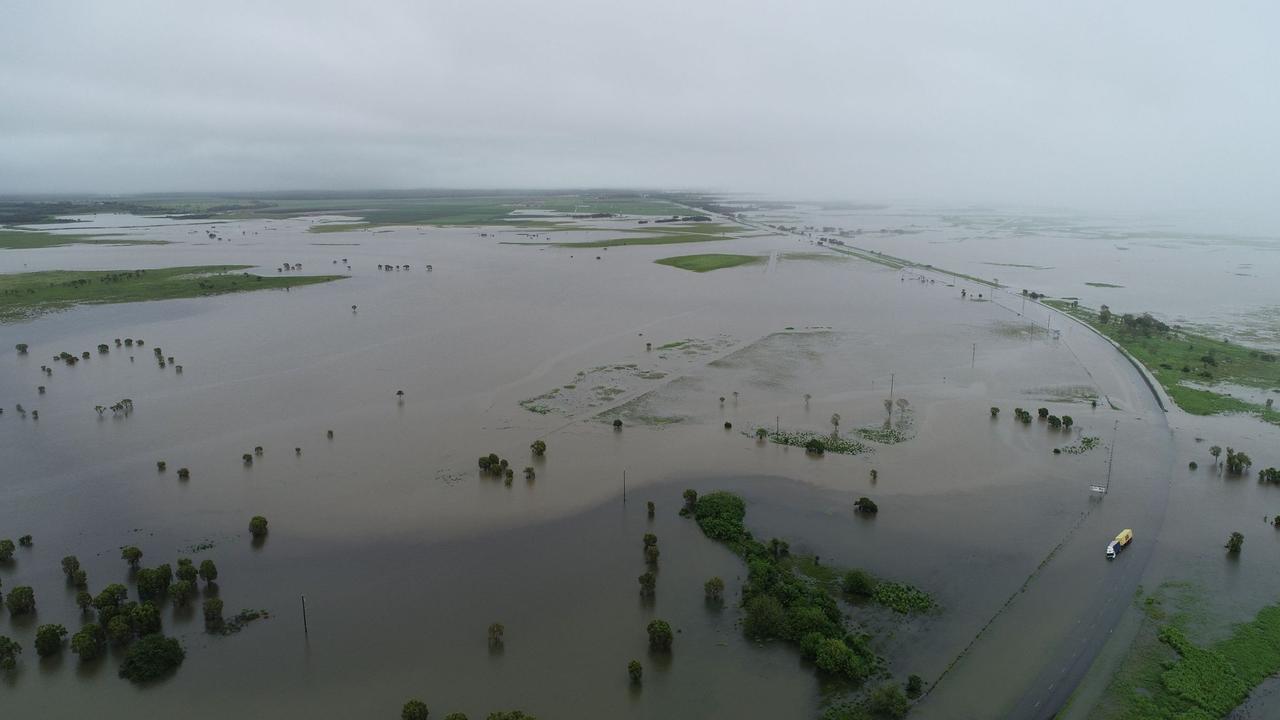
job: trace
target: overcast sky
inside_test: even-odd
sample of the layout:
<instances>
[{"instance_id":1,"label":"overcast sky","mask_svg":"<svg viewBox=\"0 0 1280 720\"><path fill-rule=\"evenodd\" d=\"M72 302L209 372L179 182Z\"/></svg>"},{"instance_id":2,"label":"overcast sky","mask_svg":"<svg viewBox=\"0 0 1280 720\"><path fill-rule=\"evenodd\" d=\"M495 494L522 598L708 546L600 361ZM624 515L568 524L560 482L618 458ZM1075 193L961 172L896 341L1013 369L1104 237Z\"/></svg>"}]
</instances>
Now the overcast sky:
<instances>
[{"instance_id":1,"label":"overcast sky","mask_svg":"<svg viewBox=\"0 0 1280 720\"><path fill-rule=\"evenodd\" d=\"M1280 169L1280 5L1272 1L1007 0L702 2L696 0L627 2L601 0L353 2L0 2L0 192L620 186L746 190L796 197L1068 205L1080 207L1274 209Z\"/></svg>"}]
</instances>

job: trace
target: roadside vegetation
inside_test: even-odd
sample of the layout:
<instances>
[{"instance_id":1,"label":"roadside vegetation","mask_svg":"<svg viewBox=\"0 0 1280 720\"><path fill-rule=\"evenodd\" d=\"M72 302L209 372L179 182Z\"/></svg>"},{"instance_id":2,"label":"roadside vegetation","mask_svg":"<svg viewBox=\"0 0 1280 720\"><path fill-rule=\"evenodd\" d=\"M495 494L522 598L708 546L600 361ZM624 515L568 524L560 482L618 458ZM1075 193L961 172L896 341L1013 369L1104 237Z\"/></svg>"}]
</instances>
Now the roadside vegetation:
<instances>
[{"instance_id":1,"label":"roadside vegetation","mask_svg":"<svg viewBox=\"0 0 1280 720\"><path fill-rule=\"evenodd\" d=\"M1269 405L1250 402L1209 388L1219 384L1231 384L1269 391L1280 389L1280 358L1275 354L1246 347L1167 325L1147 314L1136 315L1115 313L1105 305L1098 310L1082 307L1073 301L1045 300L1046 304L1086 323L1116 343L1146 367L1180 408L1191 414L1206 415L1229 412L1253 413L1273 424L1280 424L1280 413ZM1190 383L1206 387L1193 387Z\"/></svg>"},{"instance_id":2,"label":"roadside vegetation","mask_svg":"<svg viewBox=\"0 0 1280 720\"><path fill-rule=\"evenodd\" d=\"M0 275L0 322L10 322L31 318L43 313L67 308L79 304L109 304L196 297L268 289L279 289L332 281L346 276L335 275L269 277L240 272L250 265L211 265L127 271L46 271Z\"/></svg>"},{"instance_id":3,"label":"roadside vegetation","mask_svg":"<svg viewBox=\"0 0 1280 720\"><path fill-rule=\"evenodd\" d=\"M1140 600L1145 615L1144 626L1129 653L1124 667L1112 680L1099 710L1101 717L1131 720L1153 720L1169 718L1205 719L1225 717L1245 700L1251 691L1264 680L1280 671L1280 604L1263 607L1252 621L1236 626L1228 637L1213 644L1198 645L1188 637L1188 627L1197 616L1186 607L1195 603L1192 590L1186 584L1168 584L1162 591ZM1173 613L1166 608L1166 595L1181 592L1182 598L1175 597Z\"/></svg>"},{"instance_id":4,"label":"roadside vegetation","mask_svg":"<svg viewBox=\"0 0 1280 720\"><path fill-rule=\"evenodd\" d=\"M700 273L750 264L758 264L764 262L766 258L759 256L755 256L735 254L697 254L693 255L677 256L654 260L655 263Z\"/></svg>"}]
</instances>

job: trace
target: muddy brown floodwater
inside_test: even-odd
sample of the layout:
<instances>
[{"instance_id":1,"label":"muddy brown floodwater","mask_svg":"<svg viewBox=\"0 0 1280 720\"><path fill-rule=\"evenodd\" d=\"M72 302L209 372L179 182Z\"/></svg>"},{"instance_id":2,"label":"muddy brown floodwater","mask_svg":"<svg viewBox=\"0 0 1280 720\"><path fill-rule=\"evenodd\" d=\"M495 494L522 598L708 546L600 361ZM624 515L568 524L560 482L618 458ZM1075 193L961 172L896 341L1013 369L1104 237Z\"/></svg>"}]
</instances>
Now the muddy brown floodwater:
<instances>
[{"instance_id":1,"label":"muddy brown floodwater","mask_svg":"<svg viewBox=\"0 0 1280 720\"><path fill-rule=\"evenodd\" d=\"M524 239L509 229L400 228L379 232L307 234L308 220L234 222L215 226L230 242L207 242L203 224L130 228L140 238L174 240L167 246L73 247L0 253L0 271L249 263L272 275L286 261L313 273L350 272L350 279L280 292L79 308L0 328L0 456L0 536L35 536L0 572L3 587L34 586L38 615L0 619L0 631L27 647L16 672L0 678L4 707L15 715L120 717L172 713L192 717L394 717L405 699L421 696L436 714L522 708L543 717L812 717L831 691L790 647L746 642L735 603L746 570L738 559L677 514L683 488L735 490L748 500L748 528L839 564L918 585L938 598L941 611L907 619L870 607L846 607L900 681L913 672L938 685L915 711L922 717L994 717L1012 713L1077 643L1080 622L1113 623L1105 598L1126 605L1145 571L1171 573L1164 548L1192 554L1243 506L1273 500L1270 488L1186 475L1184 416L1162 414L1134 369L1098 337L1041 307L965 299L947 277L909 278L882 266L826 255L791 236L753 237L697 245L578 249L499 244ZM145 564L213 558L227 612L260 607L272 614L229 637L208 637L196 612L165 609L164 628L187 646L187 660L173 678L141 689L115 677L119 653L95 664L37 659L31 645L36 624L83 622L58 566L63 555L78 554L93 590L130 579L118 548L141 546ZM1199 560L1211 582L1236 583L1236 615L1254 613L1278 582L1252 578L1280 549L1261 535L1231 571L1208 546ZM755 427L829 433L832 412L869 452L819 458L753 437ZM697 252L761 253L775 261L701 274L653 264L658 257ZM656 600L638 597L643 533L657 533L662 551ZM657 616L679 631L669 658L648 655L644 627ZM1070 432L1014 422L1018 406L1074 416ZM38 368L59 352L88 350L112 342L109 354L43 375ZM491 451L509 459L518 472L512 485L477 473L476 458ZM1139 544L1114 564L1102 560L1104 543L1122 527L1135 527ZM714 574L726 579L730 601L708 609L701 583ZM1258 452L1276 433L1243 420L1221 433L1256 437ZM892 378L898 441L879 435ZM258 513L271 520L267 542L253 546L246 523ZM854 515L851 502L866 494L881 506L872 520ZM507 628L501 653L488 648L485 628L497 620ZM633 658L646 665L643 688L630 688L625 666ZM1112 438L1117 437L1109 494L1101 498L1088 487L1105 481ZM92 410L127 397L135 408L126 418ZM181 376L151 361L154 346L184 366ZM1054 455L1087 437L1101 438L1092 451ZM112 343L119 336L146 339L133 353ZM14 404L40 410L39 420L18 417ZM542 438L547 456L531 458L529 443ZM111 218L112 226L147 225L146 219ZM258 445L265 451L248 466L240 458ZM575 242L608 235L578 231Z\"/></svg>"}]
</instances>

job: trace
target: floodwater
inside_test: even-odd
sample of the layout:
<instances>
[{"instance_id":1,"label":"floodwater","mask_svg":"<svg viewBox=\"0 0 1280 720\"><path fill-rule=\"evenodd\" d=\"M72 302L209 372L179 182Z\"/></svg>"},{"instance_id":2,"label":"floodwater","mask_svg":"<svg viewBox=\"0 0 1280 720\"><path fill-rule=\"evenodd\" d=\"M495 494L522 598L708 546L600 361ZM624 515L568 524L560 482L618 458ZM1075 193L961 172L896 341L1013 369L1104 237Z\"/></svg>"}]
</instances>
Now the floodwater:
<instances>
[{"instance_id":1,"label":"floodwater","mask_svg":"<svg viewBox=\"0 0 1280 720\"><path fill-rule=\"evenodd\" d=\"M755 237L707 244L576 249L500 244L531 240L511 229L427 228L309 234L309 220L249 221L192 227L116 217L105 223L166 246L81 246L0 253L0 271L244 263L271 274L284 262L351 278L303 288L195 299L79 308L0 328L0 348L26 341L30 354L0 353L1 529L36 540L0 570L3 587L35 586L38 617L0 619L0 631L25 645L19 671L0 680L5 707L35 715L125 717L170 711L201 718L248 712L279 717L393 717L406 698L421 697L438 714L522 708L543 717L811 717L830 691L787 646L748 644L736 626L741 562L676 514L683 488L736 490L748 498L748 527L836 563L915 584L936 595L941 611L910 619L868 607L847 607L852 622L872 632L897 681L914 672L939 683L917 710L924 717L993 717L1014 708L1070 640L1080 617L1107 618L1096 599L1198 551L1211 583L1218 556L1200 538L1225 536L1218 522L1280 493L1252 482L1181 476L1190 441L1177 411L1164 417L1130 365L1093 334L1034 305L964 300L944 276L922 281L858 260L785 258L812 246L791 236ZM183 640L189 656L175 677L144 689L115 678L116 657L84 668L70 654L46 664L30 649L36 623L81 621L57 560L78 554L95 589L129 578L118 547L140 545L146 564L213 557L227 611L262 607L273 615L230 637L205 636L197 612L167 614L165 630ZM894 398L908 399L905 440L860 455L815 457L752 437L756 426L830 433L830 414L841 413L841 432L880 427L892 381ZM777 262L698 274L653 264L655 258L700 252L773 254ZM1232 575L1237 614L1251 614L1278 590L1274 572ZM662 554L655 602L638 596L642 534L656 532ZM653 616L680 630L670 658L648 656L643 627ZM1252 443L1257 468L1272 429L1242 420L1216 423L1218 433ZM1013 422L1014 406L1074 416L1072 432ZM44 377L38 368L59 352L91 350L111 342L111 352ZM491 451L509 459L517 471L513 485L477 474L475 457ZM1106 540L1132 525L1140 543L1114 564L1101 558ZM1275 562L1280 546L1247 532L1245 564ZM718 610L703 603L702 581L724 576L731 600ZM270 518L271 534L259 548L250 543L246 522L256 513ZM129 417L98 417L92 408L128 397L135 405ZM490 652L485 628L497 620L507 627L503 651ZM850 511L861 494L875 498L882 512L868 520ZM625 669L632 658L646 665L643 689L630 688ZM1081 454L1051 452L1098 436L1102 446ZM185 367L181 375L152 361L153 346ZM544 415L520 405L559 389ZM145 338L133 362L113 338ZM1114 437L1110 492L1101 500L1088 486L1105 482ZM541 437L550 447L545 458L531 459L528 444ZM555 237L568 242L609 236L585 230ZM1188 508L1219 503L1202 524ZM249 467L240 458L257 445L265 450ZM18 402L41 418L17 417Z\"/></svg>"},{"instance_id":2,"label":"floodwater","mask_svg":"<svg viewBox=\"0 0 1280 720\"><path fill-rule=\"evenodd\" d=\"M1273 282L1280 274L1280 237L1273 229L1218 216L1092 217L1057 209L1029 209L1010 213L981 207L938 208L904 204L857 208L801 203L792 208L747 213L746 217L776 225L812 225L818 237L823 227L862 232L846 239L849 244L987 279L997 278L1006 286L1037 291L1055 297L1074 297L1092 308L1105 303L1118 312L1149 312L1168 322L1202 327L1255 346L1280 349L1280 299Z\"/></svg>"}]
</instances>

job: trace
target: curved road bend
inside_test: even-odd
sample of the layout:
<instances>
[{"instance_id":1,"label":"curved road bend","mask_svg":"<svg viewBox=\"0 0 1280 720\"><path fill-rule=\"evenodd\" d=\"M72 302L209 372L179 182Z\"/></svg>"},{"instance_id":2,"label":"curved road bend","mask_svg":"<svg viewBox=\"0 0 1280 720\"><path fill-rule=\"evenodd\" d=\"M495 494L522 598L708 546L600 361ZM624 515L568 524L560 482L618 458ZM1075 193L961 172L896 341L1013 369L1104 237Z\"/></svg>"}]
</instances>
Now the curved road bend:
<instances>
[{"instance_id":1,"label":"curved road bend","mask_svg":"<svg viewBox=\"0 0 1280 720\"><path fill-rule=\"evenodd\" d=\"M1047 307L1039 306L1038 312L1054 314L1073 330L1061 336L1100 388L1122 405L1111 492L1095 500L1078 530L1072 530L1044 566L1033 572L1029 581L993 619L930 692L918 711L921 718L1010 718L1030 720L1053 718L1071 696L1130 604L1154 550L1165 515L1174 460L1173 440L1164 412L1136 368L1106 340ZM1135 529L1135 542L1112 563L1103 558L1105 543L1125 526Z\"/></svg>"},{"instance_id":2,"label":"curved road bend","mask_svg":"<svg viewBox=\"0 0 1280 720\"><path fill-rule=\"evenodd\" d=\"M1071 317L1038 303L1014 314L1026 316L1038 311L1058 320L1057 327L1075 329L1062 338L1103 392L1120 396L1126 406L1115 453L1112 490L1052 554L1051 558L995 617L955 665L956 675L971 675L976 687L957 689L957 707L948 707L945 677L940 679L920 709L922 716L988 718L1005 717L1017 720L1051 720L1064 706L1089 669L1132 600L1156 546L1166 512L1174 459L1172 438L1162 404L1141 371L1109 341ZM1135 542L1112 563L1103 558L1105 543L1124 526L1135 528ZM1019 672L1004 673L1015 666L1040 668L1021 691L999 685ZM1064 597L1082 598L1086 600L1062 607ZM965 665L981 665L974 673L965 672ZM750 226L757 224L726 218Z\"/></svg>"}]
</instances>

